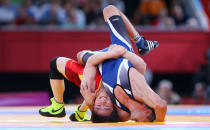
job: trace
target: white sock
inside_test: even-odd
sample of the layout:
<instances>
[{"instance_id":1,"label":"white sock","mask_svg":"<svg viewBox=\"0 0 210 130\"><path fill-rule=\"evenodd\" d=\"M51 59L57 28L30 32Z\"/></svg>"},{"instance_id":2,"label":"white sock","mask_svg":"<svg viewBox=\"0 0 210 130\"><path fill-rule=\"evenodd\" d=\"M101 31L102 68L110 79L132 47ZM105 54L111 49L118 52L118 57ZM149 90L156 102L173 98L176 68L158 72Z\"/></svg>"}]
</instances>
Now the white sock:
<instances>
[{"instance_id":1,"label":"white sock","mask_svg":"<svg viewBox=\"0 0 210 130\"><path fill-rule=\"evenodd\" d=\"M139 42L141 35L140 37L139 33L131 39L133 40L132 41L135 43Z\"/></svg>"}]
</instances>

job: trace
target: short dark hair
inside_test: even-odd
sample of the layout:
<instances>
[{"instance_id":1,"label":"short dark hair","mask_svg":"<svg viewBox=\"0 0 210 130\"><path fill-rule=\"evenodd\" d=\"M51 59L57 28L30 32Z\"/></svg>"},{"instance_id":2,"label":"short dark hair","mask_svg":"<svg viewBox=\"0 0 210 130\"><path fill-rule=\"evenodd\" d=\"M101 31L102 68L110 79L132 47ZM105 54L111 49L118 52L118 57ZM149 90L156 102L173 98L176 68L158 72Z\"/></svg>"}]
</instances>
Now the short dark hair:
<instances>
[{"instance_id":1,"label":"short dark hair","mask_svg":"<svg viewBox=\"0 0 210 130\"><path fill-rule=\"evenodd\" d=\"M113 122L119 122L120 121L117 111L114 109L110 115L106 116L102 116L97 114L94 110L92 111L91 120L93 123L98 123Z\"/></svg>"},{"instance_id":2,"label":"short dark hair","mask_svg":"<svg viewBox=\"0 0 210 130\"><path fill-rule=\"evenodd\" d=\"M149 109L153 112L149 115L147 115L147 119L151 122L153 122L156 118L155 112L154 109L146 105L148 109Z\"/></svg>"}]
</instances>

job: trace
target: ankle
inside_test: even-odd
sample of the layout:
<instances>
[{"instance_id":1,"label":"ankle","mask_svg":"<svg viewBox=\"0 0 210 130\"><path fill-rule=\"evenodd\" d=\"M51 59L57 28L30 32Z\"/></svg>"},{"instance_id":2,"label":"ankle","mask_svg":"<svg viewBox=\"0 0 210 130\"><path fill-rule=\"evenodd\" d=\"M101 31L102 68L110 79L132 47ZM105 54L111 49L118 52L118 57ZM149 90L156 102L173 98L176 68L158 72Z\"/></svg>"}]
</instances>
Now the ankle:
<instances>
[{"instance_id":1,"label":"ankle","mask_svg":"<svg viewBox=\"0 0 210 130\"><path fill-rule=\"evenodd\" d=\"M58 100L54 97L55 102L59 104L64 104L63 100Z\"/></svg>"},{"instance_id":2,"label":"ankle","mask_svg":"<svg viewBox=\"0 0 210 130\"><path fill-rule=\"evenodd\" d=\"M138 32L137 35L135 35L132 39L133 42L136 43L140 41L141 37Z\"/></svg>"},{"instance_id":3,"label":"ankle","mask_svg":"<svg viewBox=\"0 0 210 130\"><path fill-rule=\"evenodd\" d=\"M89 108L83 107L81 107L81 105L78 107L78 111L81 112L87 112L87 109Z\"/></svg>"}]
</instances>

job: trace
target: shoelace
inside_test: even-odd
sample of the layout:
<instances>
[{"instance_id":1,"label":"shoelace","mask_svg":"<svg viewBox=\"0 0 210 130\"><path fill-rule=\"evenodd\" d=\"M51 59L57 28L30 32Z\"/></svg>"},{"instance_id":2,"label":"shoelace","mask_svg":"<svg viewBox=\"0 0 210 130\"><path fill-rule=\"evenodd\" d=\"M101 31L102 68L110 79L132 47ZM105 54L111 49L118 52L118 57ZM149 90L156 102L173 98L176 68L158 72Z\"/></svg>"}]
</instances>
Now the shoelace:
<instances>
[{"instance_id":1,"label":"shoelace","mask_svg":"<svg viewBox=\"0 0 210 130\"><path fill-rule=\"evenodd\" d=\"M148 45L149 50L151 50L155 48L155 46L153 42L151 41L146 40Z\"/></svg>"}]
</instances>

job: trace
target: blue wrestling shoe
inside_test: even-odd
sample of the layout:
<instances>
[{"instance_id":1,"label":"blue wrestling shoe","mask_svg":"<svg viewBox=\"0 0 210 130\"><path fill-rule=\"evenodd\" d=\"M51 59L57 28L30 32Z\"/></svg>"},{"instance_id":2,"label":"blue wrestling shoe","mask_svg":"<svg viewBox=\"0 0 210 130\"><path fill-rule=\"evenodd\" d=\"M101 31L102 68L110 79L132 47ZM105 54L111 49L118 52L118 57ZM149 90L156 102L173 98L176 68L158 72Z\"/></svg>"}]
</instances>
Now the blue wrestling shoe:
<instances>
[{"instance_id":1,"label":"blue wrestling shoe","mask_svg":"<svg viewBox=\"0 0 210 130\"><path fill-rule=\"evenodd\" d=\"M152 41L146 40L142 35L139 40L136 44L137 47L140 54L141 55L146 55L147 54L152 50L158 47L159 45L160 44L156 41Z\"/></svg>"}]
</instances>

